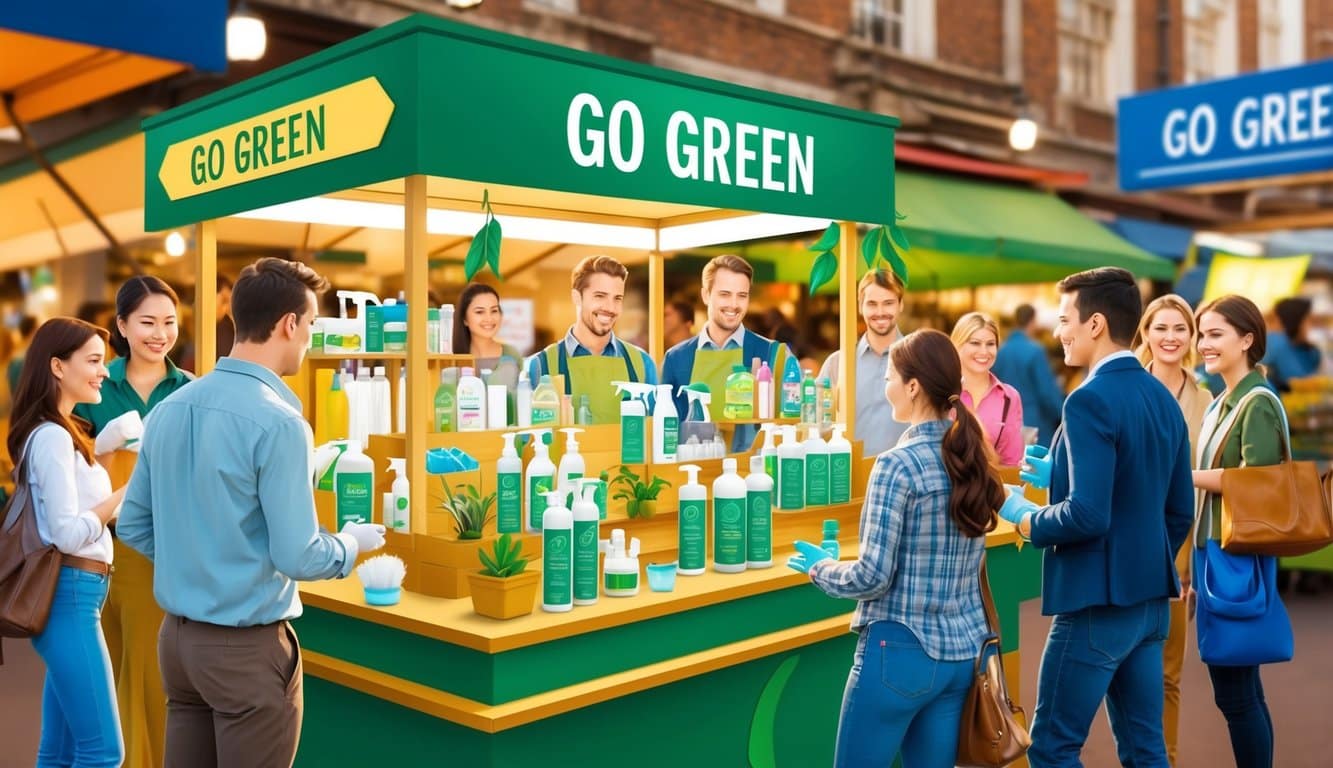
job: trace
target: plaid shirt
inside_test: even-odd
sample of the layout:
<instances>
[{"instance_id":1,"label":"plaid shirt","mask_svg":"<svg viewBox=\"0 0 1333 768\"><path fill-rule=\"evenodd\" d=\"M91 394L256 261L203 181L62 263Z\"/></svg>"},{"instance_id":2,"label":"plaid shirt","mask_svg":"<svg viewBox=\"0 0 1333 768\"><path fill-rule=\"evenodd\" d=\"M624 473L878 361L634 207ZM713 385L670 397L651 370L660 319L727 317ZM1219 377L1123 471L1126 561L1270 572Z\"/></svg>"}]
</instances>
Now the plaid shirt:
<instances>
[{"instance_id":1,"label":"plaid shirt","mask_svg":"<svg viewBox=\"0 0 1333 768\"><path fill-rule=\"evenodd\" d=\"M928 656L939 661L974 659L988 631L979 588L980 561L985 547L985 537L966 538L955 525L947 508L952 487L941 457L941 441L951 421L933 421L910 427L896 447L879 456L870 477L860 521L860 556L856 562L821 561L809 570L814 583L831 596L860 600L851 624L856 632L875 621L893 621L906 625L919 640Z\"/></svg>"}]
</instances>

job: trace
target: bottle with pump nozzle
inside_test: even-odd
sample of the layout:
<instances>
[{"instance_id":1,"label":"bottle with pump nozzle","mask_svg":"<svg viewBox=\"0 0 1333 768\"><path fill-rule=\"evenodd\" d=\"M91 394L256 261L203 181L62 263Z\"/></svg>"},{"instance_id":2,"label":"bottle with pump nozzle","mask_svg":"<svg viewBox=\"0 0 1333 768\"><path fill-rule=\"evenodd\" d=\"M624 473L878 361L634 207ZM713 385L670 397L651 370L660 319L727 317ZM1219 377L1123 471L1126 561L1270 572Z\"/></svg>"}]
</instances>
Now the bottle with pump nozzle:
<instances>
[{"instance_id":1,"label":"bottle with pump nozzle","mask_svg":"<svg viewBox=\"0 0 1333 768\"><path fill-rule=\"evenodd\" d=\"M687 474L688 481L679 488L678 539L678 561L677 572L682 575L702 575L706 570L707 532L706 508L707 502L707 489L698 481L699 465L687 464L678 468Z\"/></svg>"},{"instance_id":2,"label":"bottle with pump nozzle","mask_svg":"<svg viewBox=\"0 0 1333 768\"><path fill-rule=\"evenodd\" d=\"M773 419L774 407L773 373L766 360L761 362L758 371L755 376L755 384L756 414L758 419Z\"/></svg>"},{"instance_id":3,"label":"bottle with pump nozzle","mask_svg":"<svg viewBox=\"0 0 1333 768\"><path fill-rule=\"evenodd\" d=\"M778 485L779 507L784 510L799 510L804 508L805 500L805 466L803 446L798 440L795 426L787 425L782 428L783 441L778 448L778 462L779 468Z\"/></svg>"},{"instance_id":4,"label":"bottle with pump nozzle","mask_svg":"<svg viewBox=\"0 0 1333 768\"><path fill-rule=\"evenodd\" d=\"M596 488L588 484L575 493L577 499L572 507L573 533L573 601L575 605L590 605L597 603L598 589L598 570L600 543L599 534L600 514L595 499Z\"/></svg>"},{"instance_id":5,"label":"bottle with pump nozzle","mask_svg":"<svg viewBox=\"0 0 1333 768\"><path fill-rule=\"evenodd\" d=\"M497 512L496 516L498 533L520 533L523 528L523 468L522 461L515 448L515 440L518 433L510 432L502 435L504 446L501 457L497 462Z\"/></svg>"},{"instance_id":6,"label":"bottle with pump nozzle","mask_svg":"<svg viewBox=\"0 0 1333 768\"><path fill-rule=\"evenodd\" d=\"M829 502L829 456L827 443L820 437L820 428L818 424L809 425L807 439L802 445L805 455L805 502L807 506L826 506Z\"/></svg>"},{"instance_id":7,"label":"bottle with pump nozzle","mask_svg":"<svg viewBox=\"0 0 1333 768\"><path fill-rule=\"evenodd\" d=\"M545 440L550 437L551 429L542 428L519 433L533 436L534 457L528 464L525 476L524 489L526 493L527 511L525 524L528 532L534 533L543 531L543 517L547 502L546 494L553 489L556 468L549 456L549 448Z\"/></svg>"},{"instance_id":8,"label":"bottle with pump nozzle","mask_svg":"<svg viewBox=\"0 0 1333 768\"><path fill-rule=\"evenodd\" d=\"M828 443L830 484L830 504L850 503L851 489L851 443L843 435L846 426L835 423L832 427L832 436Z\"/></svg>"},{"instance_id":9,"label":"bottle with pump nozzle","mask_svg":"<svg viewBox=\"0 0 1333 768\"><path fill-rule=\"evenodd\" d=\"M723 460L723 473L713 482L713 570L724 573L738 573L746 570L747 555L746 548L746 511L747 489L745 481L737 474L737 461L733 458L727 458Z\"/></svg>"},{"instance_id":10,"label":"bottle with pump nozzle","mask_svg":"<svg viewBox=\"0 0 1333 768\"><path fill-rule=\"evenodd\" d=\"M387 529L402 534L410 533L410 487L407 475L405 458L389 458L390 470L395 473L395 479L391 485L392 501L392 519L382 521Z\"/></svg>"},{"instance_id":11,"label":"bottle with pump nozzle","mask_svg":"<svg viewBox=\"0 0 1333 768\"><path fill-rule=\"evenodd\" d=\"M656 389L656 401L653 408L653 415L655 430L653 434L653 460L657 463L675 463L678 459L679 418L671 392L671 385L658 385Z\"/></svg>"},{"instance_id":12,"label":"bottle with pump nozzle","mask_svg":"<svg viewBox=\"0 0 1333 768\"><path fill-rule=\"evenodd\" d=\"M579 452L579 444L577 440L577 434L583 432L583 429L575 427L566 427L559 430L566 435L565 451L560 460L557 478L557 487L575 486L583 476L586 470L584 459Z\"/></svg>"},{"instance_id":13,"label":"bottle with pump nozzle","mask_svg":"<svg viewBox=\"0 0 1333 768\"><path fill-rule=\"evenodd\" d=\"M759 456L763 459L764 472L772 479L776 480L778 473L778 453L774 437L781 429L776 423L763 423L759 428L764 437Z\"/></svg>"},{"instance_id":14,"label":"bottle with pump nozzle","mask_svg":"<svg viewBox=\"0 0 1333 768\"><path fill-rule=\"evenodd\" d=\"M752 456L750 460L750 471L745 479L746 497L746 565L748 569L764 569L772 566L772 508L774 481L766 472L763 456Z\"/></svg>"},{"instance_id":15,"label":"bottle with pump nozzle","mask_svg":"<svg viewBox=\"0 0 1333 768\"><path fill-rule=\"evenodd\" d=\"M566 612L571 610L573 605L573 520L571 511L564 506L566 490L549 491L545 496L546 506L543 518L542 541L542 610L549 612Z\"/></svg>"},{"instance_id":16,"label":"bottle with pump nozzle","mask_svg":"<svg viewBox=\"0 0 1333 768\"><path fill-rule=\"evenodd\" d=\"M611 382L622 395L620 408L621 430L621 464L645 464L647 453L646 419L648 398L654 393L654 385L622 381Z\"/></svg>"},{"instance_id":17,"label":"bottle with pump nozzle","mask_svg":"<svg viewBox=\"0 0 1333 768\"><path fill-rule=\"evenodd\" d=\"M609 597L630 597L639 594L639 568L638 555L640 551L640 540L632 537L627 550L625 543L625 533L623 529L613 529L610 540L601 540L600 545L601 551L606 553L605 563L604 592Z\"/></svg>"}]
</instances>

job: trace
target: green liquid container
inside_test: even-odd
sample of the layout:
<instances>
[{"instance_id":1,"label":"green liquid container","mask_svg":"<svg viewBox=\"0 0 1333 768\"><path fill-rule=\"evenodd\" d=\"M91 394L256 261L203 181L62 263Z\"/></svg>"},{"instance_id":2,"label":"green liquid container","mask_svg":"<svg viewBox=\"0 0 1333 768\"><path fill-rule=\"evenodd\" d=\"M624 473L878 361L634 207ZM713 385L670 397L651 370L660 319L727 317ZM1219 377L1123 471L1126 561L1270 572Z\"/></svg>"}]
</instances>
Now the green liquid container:
<instances>
[{"instance_id":1,"label":"green liquid container","mask_svg":"<svg viewBox=\"0 0 1333 768\"><path fill-rule=\"evenodd\" d=\"M754 395L755 381L754 377L744 365L736 364L733 368L725 383L723 417L727 419L742 420L749 420L754 418Z\"/></svg>"}]
</instances>

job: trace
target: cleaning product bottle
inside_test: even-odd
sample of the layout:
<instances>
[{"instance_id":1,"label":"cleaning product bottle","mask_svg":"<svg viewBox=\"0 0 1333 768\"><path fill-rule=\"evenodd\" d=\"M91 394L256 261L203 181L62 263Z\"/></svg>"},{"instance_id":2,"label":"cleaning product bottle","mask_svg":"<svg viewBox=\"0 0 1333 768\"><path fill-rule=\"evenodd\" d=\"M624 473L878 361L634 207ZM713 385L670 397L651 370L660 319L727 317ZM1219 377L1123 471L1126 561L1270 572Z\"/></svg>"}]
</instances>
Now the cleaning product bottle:
<instances>
[{"instance_id":1,"label":"cleaning product bottle","mask_svg":"<svg viewBox=\"0 0 1333 768\"><path fill-rule=\"evenodd\" d=\"M372 402L372 415L371 434L389 434L392 430L392 414L391 391L385 368L377 365L373 370L373 376L371 384Z\"/></svg>"},{"instance_id":2,"label":"cleaning product bottle","mask_svg":"<svg viewBox=\"0 0 1333 768\"><path fill-rule=\"evenodd\" d=\"M400 368L400 375L398 379L397 386L396 432L403 433L407 432L406 421L406 405L407 399L406 376L406 367L405 365Z\"/></svg>"},{"instance_id":3,"label":"cleaning product bottle","mask_svg":"<svg viewBox=\"0 0 1333 768\"><path fill-rule=\"evenodd\" d=\"M840 546L838 541L839 529L839 525L837 519L827 519L823 521L821 546L832 558L836 560L840 558Z\"/></svg>"},{"instance_id":4,"label":"cleaning product bottle","mask_svg":"<svg viewBox=\"0 0 1333 768\"><path fill-rule=\"evenodd\" d=\"M532 426L532 402L533 390L526 371L522 371L519 375L516 391L516 398L515 413L517 426L525 428Z\"/></svg>"},{"instance_id":5,"label":"cleaning product bottle","mask_svg":"<svg viewBox=\"0 0 1333 768\"><path fill-rule=\"evenodd\" d=\"M627 552L625 544L625 533L623 529L614 529L611 534L611 539L600 541L600 550L606 553L604 583L604 592L609 597L630 597L639 594L640 575L638 557L640 549L640 539L632 538Z\"/></svg>"},{"instance_id":6,"label":"cleaning product bottle","mask_svg":"<svg viewBox=\"0 0 1333 768\"><path fill-rule=\"evenodd\" d=\"M612 384L622 396L620 409L621 423L621 464L640 464L647 462L647 447L646 418L648 410L648 399L655 391L655 385L613 380Z\"/></svg>"},{"instance_id":7,"label":"cleaning product bottle","mask_svg":"<svg viewBox=\"0 0 1333 768\"><path fill-rule=\"evenodd\" d=\"M834 391L829 377L822 377L819 381L819 423L822 433L831 429L835 416Z\"/></svg>"},{"instance_id":8,"label":"cleaning product bottle","mask_svg":"<svg viewBox=\"0 0 1333 768\"><path fill-rule=\"evenodd\" d=\"M374 393L370 366L359 365L353 387L349 389L349 436L364 446L368 441L374 422Z\"/></svg>"},{"instance_id":9,"label":"cleaning product bottle","mask_svg":"<svg viewBox=\"0 0 1333 768\"><path fill-rule=\"evenodd\" d=\"M316 437L316 444L322 444L337 439L346 438L348 434L348 412L349 408L347 396L342 386L343 375L341 370L333 373L330 389L325 400L325 412L320 424L320 432L323 439Z\"/></svg>"},{"instance_id":10,"label":"cleaning product bottle","mask_svg":"<svg viewBox=\"0 0 1333 768\"><path fill-rule=\"evenodd\" d=\"M427 323L426 330L427 352L430 354L437 354L441 353L439 332L440 320L439 309L434 307L428 307L427 312Z\"/></svg>"},{"instance_id":11,"label":"cleaning product bottle","mask_svg":"<svg viewBox=\"0 0 1333 768\"><path fill-rule=\"evenodd\" d=\"M696 382L680 388L678 392L684 394L687 400L687 413L681 425L679 436L680 442L688 442L692 437L702 446L699 453L694 454L695 459L707 458L711 448L710 444L717 432L716 424L712 423L710 406L711 402L711 393L706 383Z\"/></svg>"},{"instance_id":12,"label":"cleaning product bottle","mask_svg":"<svg viewBox=\"0 0 1333 768\"><path fill-rule=\"evenodd\" d=\"M778 449L778 462L779 466L778 485L779 507L784 510L799 510L804 508L805 498L804 480L805 476L804 448L797 440L796 426L786 425L782 429L783 440Z\"/></svg>"},{"instance_id":13,"label":"cleaning product bottle","mask_svg":"<svg viewBox=\"0 0 1333 768\"><path fill-rule=\"evenodd\" d=\"M750 471L745 479L746 495L746 566L750 569L759 569L772 567L772 507L774 482L771 476L766 473L763 456L752 456L750 460Z\"/></svg>"},{"instance_id":14,"label":"cleaning product bottle","mask_svg":"<svg viewBox=\"0 0 1333 768\"><path fill-rule=\"evenodd\" d=\"M497 478L497 511L496 516L498 533L520 533L523 527L522 461L515 448L516 433L511 432L501 435L505 445L496 466Z\"/></svg>"},{"instance_id":15,"label":"cleaning product bottle","mask_svg":"<svg viewBox=\"0 0 1333 768\"><path fill-rule=\"evenodd\" d=\"M743 364L733 365L732 372L727 378L724 389L724 407L723 414L724 418L738 420L748 420L753 418L754 412L754 377Z\"/></svg>"},{"instance_id":16,"label":"cleaning product bottle","mask_svg":"<svg viewBox=\"0 0 1333 768\"><path fill-rule=\"evenodd\" d=\"M575 408L575 424L586 426L591 425L595 423L595 418L592 412L590 402L590 394L583 393L577 396Z\"/></svg>"},{"instance_id":17,"label":"cleaning product bottle","mask_svg":"<svg viewBox=\"0 0 1333 768\"><path fill-rule=\"evenodd\" d=\"M600 549L599 528L600 515L595 499L595 486L588 485L581 488L581 493L576 492L576 500L572 508L573 532L573 602L577 605L589 605L597 603L599 553Z\"/></svg>"},{"instance_id":18,"label":"cleaning product bottle","mask_svg":"<svg viewBox=\"0 0 1333 768\"><path fill-rule=\"evenodd\" d=\"M832 427L832 436L827 445L829 456L829 503L834 504L850 503L851 487L851 443L843 435L846 426L835 423Z\"/></svg>"},{"instance_id":19,"label":"cleaning product bottle","mask_svg":"<svg viewBox=\"0 0 1333 768\"><path fill-rule=\"evenodd\" d=\"M773 373L766 360L761 362L758 372L755 377L755 384L756 414L758 419L773 419L774 406Z\"/></svg>"},{"instance_id":20,"label":"cleaning product bottle","mask_svg":"<svg viewBox=\"0 0 1333 768\"><path fill-rule=\"evenodd\" d=\"M552 383L549 375L543 374L537 386L531 394L531 424L535 427L556 425L560 409L560 398Z\"/></svg>"},{"instance_id":21,"label":"cleaning product bottle","mask_svg":"<svg viewBox=\"0 0 1333 768\"><path fill-rule=\"evenodd\" d=\"M798 418L801 414L801 381L799 365L793 355L787 355L784 367L782 382L781 405L781 418Z\"/></svg>"},{"instance_id":22,"label":"cleaning product bottle","mask_svg":"<svg viewBox=\"0 0 1333 768\"><path fill-rule=\"evenodd\" d=\"M737 473L737 462L735 458L725 458L723 462L723 473L713 482L713 570L724 573L736 573L745 571L747 559L746 542L746 511L747 491L746 482Z\"/></svg>"},{"instance_id":23,"label":"cleaning product bottle","mask_svg":"<svg viewBox=\"0 0 1333 768\"><path fill-rule=\"evenodd\" d=\"M805 502L807 506L824 506L829 503L830 493L829 455L827 443L820 437L820 428L818 424L811 424L808 429L808 436L802 447L805 454Z\"/></svg>"},{"instance_id":24,"label":"cleaning product bottle","mask_svg":"<svg viewBox=\"0 0 1333 768\"><path fill-rule=\"evenodd\" d=\"M759 454L763 461L764 472L772 479L778 478L778 453L775 442L774 436L781 428L775 423L765 423L760 425L759 429L764 436L764 440Z\"/></svg>"},{"instance_id":25,"label":"cleaning product bottle","mask_svg":"<svg viewBox=\"0 0 1333 768\"><path fill-rule=\"evenodd\" d=\"M679 488L678 539L678 561L677 572L682 575L702 575L706 569L707 529L706 517L707 489L698 482L699 465L681 465L679 469L687 474L688 481Z\"/></svg>"},{"instance_id":26,"label":"cleaning product bottle","mask_svg":"<svg viewBox=\"0 0 1333 768\"><path fill-rule=\"evenodd\" d=\"M399 533L410 533L410 485L407 477L406 462L405 458L389 458L390 470L395 473L395 479L391 485L392 499L392 519L382 521L386 529Z\"/></svg>"},{"instance_id":27,"label":"cleaning product bottle","mask_svg":"<svg viewBox=\"0 0 1333 768\"><path fill-rule=\"evenodd\" d=\"M440 351L444 354L453 354L454 351L452 338L453 334L455 307L451 304L443 304L440 308Z\"/></svg>"},{"instance_id":28,"label":"cleaning product bottle","mask_svg":"<svg viewBox=\"0 0 1333 768\"><path fill-rule=\"evenodd\" d=\"M335 488L334 479L338 460L348 449L350 442L346 439L338 439L325 444L334 448L336 452L324 467L316 466L312 472L318 476L315 483L316 490L333 492ZM325 446L321 445L317 448L317 452Z\"/></svg>"},{"instance_id":29,"label":"cleaning product bottle","mask_svg":"<svg viewBox=\"0 0 1333 768\"><path fill-rule=\"evenodd\" d=\"M339 531L346 522L373 523L374 491L374 461L362 452L361 444L355 440L350 440L346 451L338 458L334 473L336 524Z\"/></svg>"},{"instance_id":30,"label":"cleaning product bottle","mask_svg":"<svg viewBox=\"0 0 1333 768\"><path fill-rule=\"evenodd\" d=\"M369 334L372 329L367 327L369 318L368 306L380 306L380 300L374 293L362 291L338 291L337 294L340 300L346 299L356 306L357 310L354 324L361 343L356 351L363 352L382 351L382 328L381 332L381 349L371 349L369 345ZM326 333L326 345L328 339Z\"/></svg>"},{"instance_id":31,"label":"cleaning product bottle","mask_svg":"<svg viewBox=\"0 0 1333 768\"><path fill-rule=\"evenodd\" d=\"M441 370L441 381L434 395L434 422L435 430L443 433L455 431L455 392L453 383L449 379L447 370Z\"/></svg>"},{"instance_id":32,"label":"cleaning product bottle","mask_svg":"<svg viewBox=\"0 0 1333 768\"><path fill-rule=\"evenodd\" d=\"M818 424L818 405L817 386L811 371L807 369L801 382L801 425Z\"/></svg>"},{"instance_id":33,"label":"cleaning product bottle","mask_svg":"<svg viewBox=\"0 0 1333 768\"><path fill-rule=\"evenodd\" d=\"M542 610L550 612L565 612L572 609L573 533L572 512L564 506L565 491L550 491L545 495L546 507L542 522Z\"/></svg>"},{"instance_id":34,"label":"cleaning product bottle","mask_svg":"<svg viewBox=\"0 0 1333 768\"><path fill-rule=\"evenodd\" d=\"M543 517L547 501L546 493L551 491L554 485L555 465L550 459L548 446L545 440L551 433L551 429L536 429L521 433L533 435L534 457L528 464L524 486L527 496L527 509L526 524L528 532L539 532L543 530Z\"/></svg>"},{"instance_id":35,"label":"cleaning product bottle","mask_svg":"<svg viewBox=\"0 0 1333 768\"><path fill-rule=\"evenodd\" d=\"M559 488L578 485L578 480L582 478L586 469L584 460L579 451L579 446L576 435L585 430L575 427L569 427L558 430L566 435L565 451L560 460L557 479Z\"/></svg>"},{"instance_id":36,"label":"cleaning product bottle","mask_svg":"<svg viewBox=\"0 0 1333 768\"><path fill-rule=\"evenodd\" d=\"M474 368L464 367L461 372L456 391L457 417L457 428L459 432L470 431L480 431L486 429L486 395L485 386L481 379L474 375Z\"/></svg>"},{"instance_id":37,"label":"cleaning product bottle","mask_svg":"<svg viewBox=\"0 0 1333 768\"><path fill-rule=\"evenodd\" d=\"M655 430L653 434L653 461L657 463L675 463L678 459L679 417L671 392L671 385L657 385L653 414Z\"/></svg>"}]
</instances>

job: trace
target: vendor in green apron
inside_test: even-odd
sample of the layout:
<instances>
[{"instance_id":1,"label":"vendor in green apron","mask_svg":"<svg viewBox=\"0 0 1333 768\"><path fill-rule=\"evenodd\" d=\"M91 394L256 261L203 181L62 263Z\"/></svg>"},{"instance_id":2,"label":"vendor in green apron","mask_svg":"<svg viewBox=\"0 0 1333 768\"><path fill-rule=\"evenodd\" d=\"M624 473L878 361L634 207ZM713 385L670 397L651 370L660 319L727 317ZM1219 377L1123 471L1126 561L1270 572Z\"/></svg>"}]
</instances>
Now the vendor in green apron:
<instances>
[{"instance_id":1,"label":"vendor in green apron","mask_svg":"<svg viewBox=\"0 0 1333 768\"><path fill-rule=\"evenodd\" d=\"M714 423L722 420L725 384L735 365L743 365L749 370L755 357L768 363L773 372L774 388L779 386L788 351L784 345L745 329L743 323L748 308L754 269L746 260L734 255L723 255L714 258L703 268L701 296L708 310L708 321L701 333L678 344L667 351L663 362L662 383L672 385L677 410L683 423L688 414L687 402L679 388L700 381L708 386L711 394L710 415ZM749 450L757 433L757 426L753 424L736 425L731 444L732 452Z\"/></svg>"},{"instance_id":2,"label":"vendor in green apron","mask_svg":"<svg viewBox=\"0 0 1333 768\"><path fill-rule=\"evenodd\" d=\"M580 395L587 395L594 424L617 423L620 417L620 398L610 382L625 381L654 385L658 383L656 365L644 350L615 336L613 329L622 311L628 269L618 261L608 256L592 256L580 261L571 274L571 297L576 309L576 321L563 338L530 357L526 366L534 387L543 375L563 375L565 393L577 407Z\"/></svg>"}]
</instances>

